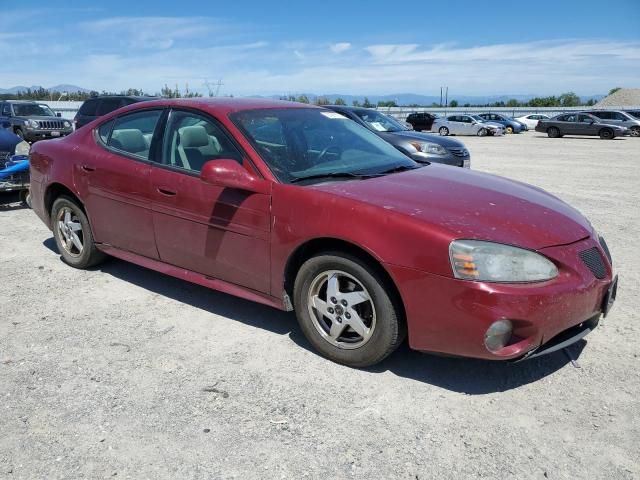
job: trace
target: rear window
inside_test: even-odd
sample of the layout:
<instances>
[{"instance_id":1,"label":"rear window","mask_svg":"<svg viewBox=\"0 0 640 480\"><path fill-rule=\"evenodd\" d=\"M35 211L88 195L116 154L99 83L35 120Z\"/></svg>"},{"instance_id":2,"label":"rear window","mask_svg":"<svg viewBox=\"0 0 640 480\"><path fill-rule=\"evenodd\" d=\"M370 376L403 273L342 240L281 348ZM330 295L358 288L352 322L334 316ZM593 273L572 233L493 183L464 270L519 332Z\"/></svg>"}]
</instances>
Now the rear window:
<instances>
[{"instance_id":1,"label":"rear window","mask_svg":"<svg viewBox=\"0 0 640 480\"><path fill-rule=\"evenodd\" d=\"M97 110L97 115L100 116L110 113L124 105L123 104L122 99L116 98L111 99L109 98L101 99L100 104Z\"/></svg>"},{"instance_id":2,"label":"rear window","mask_svg":"<svg viewBox=\"0 0 640 480\"><path fill-rule=\"evenodd\" d=\"M81 115L91 116L95 116L96 115L96 111L98 104L98 100L96 99L92 99L85 101L80 108L78 113Z\"/></svg>"}]
</instances>

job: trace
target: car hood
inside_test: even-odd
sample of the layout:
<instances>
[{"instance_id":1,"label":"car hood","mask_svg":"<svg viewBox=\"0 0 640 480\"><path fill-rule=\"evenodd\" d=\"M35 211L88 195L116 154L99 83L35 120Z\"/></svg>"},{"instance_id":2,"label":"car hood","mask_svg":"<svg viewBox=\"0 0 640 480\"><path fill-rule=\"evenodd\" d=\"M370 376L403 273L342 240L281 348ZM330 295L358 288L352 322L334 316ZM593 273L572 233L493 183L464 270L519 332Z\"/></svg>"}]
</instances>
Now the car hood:
<instances>
[{"instance_id":1,"label":"car hood","mask_svg":"<svg viewBox=\"0 0 640 480\"><path fill-rule=\"evenodd\" d=\"M410 140L414 140L434 143L442 146L446 148L463 148L464 144L461 142L452 138L449 138L434 134L424 133L412 131L400 131L398 132L385 132L385 136L395 136Z\"/></svg>"},{"instance_id":2,"label":"car hood","mask_svg":"<svg viewBox=\"0 0 640 480\"><path fill-rule=\"evenodd\" d=\"M536 187L489 174L432 164L415 170L364 180L345 181L316 184L313 188L357 201L377 206L390 215L397 214L411 217L418 223L428 224L430 231L437 232L449 240L459 238L484 240L514 245L535 250L551 246L573 243L590 235L593 229L586 218L575 209L552 195Z\"/></svg>"}]
</instances>

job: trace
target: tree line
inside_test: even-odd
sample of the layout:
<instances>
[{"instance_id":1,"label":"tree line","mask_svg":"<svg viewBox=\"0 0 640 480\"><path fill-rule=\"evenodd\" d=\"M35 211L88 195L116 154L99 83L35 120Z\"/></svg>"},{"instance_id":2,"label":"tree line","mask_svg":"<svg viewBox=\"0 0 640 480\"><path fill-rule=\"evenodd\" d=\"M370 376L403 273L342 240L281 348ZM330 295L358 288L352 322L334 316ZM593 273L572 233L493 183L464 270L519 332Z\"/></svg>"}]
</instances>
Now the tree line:
<instances>
[{"instance_id":1,"label":"tree line","mask_svg":"<svg viewBox=\"0 0 640 480\"><path fill-rule=\"evenodd\" d=\"M6 93L0 94L0 100L36 100L41 101L45 100L52 101L64 100L71 101L83 101L89 98L101 95L153 96L169 98L184 98L203 97L201 93L190 91L187 83L184 89L180 89L177 84L174 89L166 85L160 90L162 91L151 94L141 89L131 88L117 92L103 90L102 93L94 90L90 91L63 92L56 90L45 89L41 87L34 89L29 88L15 93Z\"/></svg>"}]
</instances>

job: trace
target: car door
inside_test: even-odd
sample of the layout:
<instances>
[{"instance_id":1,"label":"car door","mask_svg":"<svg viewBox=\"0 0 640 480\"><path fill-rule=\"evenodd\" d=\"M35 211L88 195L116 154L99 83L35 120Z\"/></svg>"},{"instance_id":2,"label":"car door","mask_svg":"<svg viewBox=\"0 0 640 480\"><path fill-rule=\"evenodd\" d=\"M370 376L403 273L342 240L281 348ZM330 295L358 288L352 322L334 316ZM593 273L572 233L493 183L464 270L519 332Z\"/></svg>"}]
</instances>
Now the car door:
<instances>
[{"instance_id":1,"label":"car door","mask_svg":"<svg viewBox=\"0 0 640 480\"><path fill-rule=\"evenodd\" d=\"M460 123L462 123L458 121L459 117L457 116L449 116L445 125L449 130L449 133L455 135L461 134L461 128Z\"/></svg>"},{"instance_id":2,"label":"car door","mask_svg":"<svg viewBox=\"0 0 640 480\"><path fill-rule=\"evenodd\" d=\"M474 126L473 119L470 117L465 115L459 117L461 121L460 123L461 125L462 134L467 135L473 135L476 133L472 130L474 130Z\"/></svg>"},{"instance_id":3,"label":"car door","mask_svg":"<svg viewBox=\"0 0 640 480\"><path fill-rule=\"evenodd\" d=\"M151 109L123 115L100 125L95 131L94 140L98 146L93 155L89 155L78 164L74 173L74 179L85 203L96 242L106 244L150 258L158 258L154 237L151 211L150 162L153 158L152 145L157 134L156 130L163 113L163 109Z\"/></svg>"},{"instance_id":4,"label":"car door","mask_svg":"<svg viewBox=\"0 0 640 480\"><path fill-rule=\"evenodd\" d=\"M164 134L160 161L151 168L153 222L158 253L163 262L265 293L270 291L270 195L249 192L206 183L198 177L205 162L226 159L235 160L249 171L256 173L248 159L218 121L206 115L187 110L173 109L169 115Z\"/></svg>"},{"instance_id":5,"label":"car door","mask_svg":"<svg viewBox=\"0 0 640 480\"><path fill-rule=\"evenodd\" d=\"M577 115L578 134L583 135L598 135L601 126L598 122L597 118L590 115L584 114Z\"/></svg>"}]
</instances>

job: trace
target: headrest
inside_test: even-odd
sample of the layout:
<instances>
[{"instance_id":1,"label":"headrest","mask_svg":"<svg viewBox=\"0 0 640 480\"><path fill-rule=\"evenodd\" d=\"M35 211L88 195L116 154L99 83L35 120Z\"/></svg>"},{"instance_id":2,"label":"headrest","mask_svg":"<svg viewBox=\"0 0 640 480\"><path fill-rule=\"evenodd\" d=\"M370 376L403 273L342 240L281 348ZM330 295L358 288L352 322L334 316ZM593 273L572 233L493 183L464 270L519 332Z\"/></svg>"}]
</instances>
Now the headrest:
<instances>
[{"instance_id":1,"label":"headrest","mask_svg":"<svg viewBox=\"0 0 640 480\"><path fill-rule=\"evenodd\" d=\"M113 130L112 139L117 140L120 144L122 149L126 151L135 153L144 151L148 149L145 139L141 131L137 129L124 129L120 130Z\"/></svg>"},{"instance_id":2,"label":"headrest","mask_svg":"<svg viewBox=\"0 0 640 480\"><path fill-rule=\"evenodd\" d=\"M199 148L209 145L210 139L205 128L202 126L189 126L187 127L183 127L178 130L180 137L180 143L183 148Z\"/></svg>"}]
</instances>

